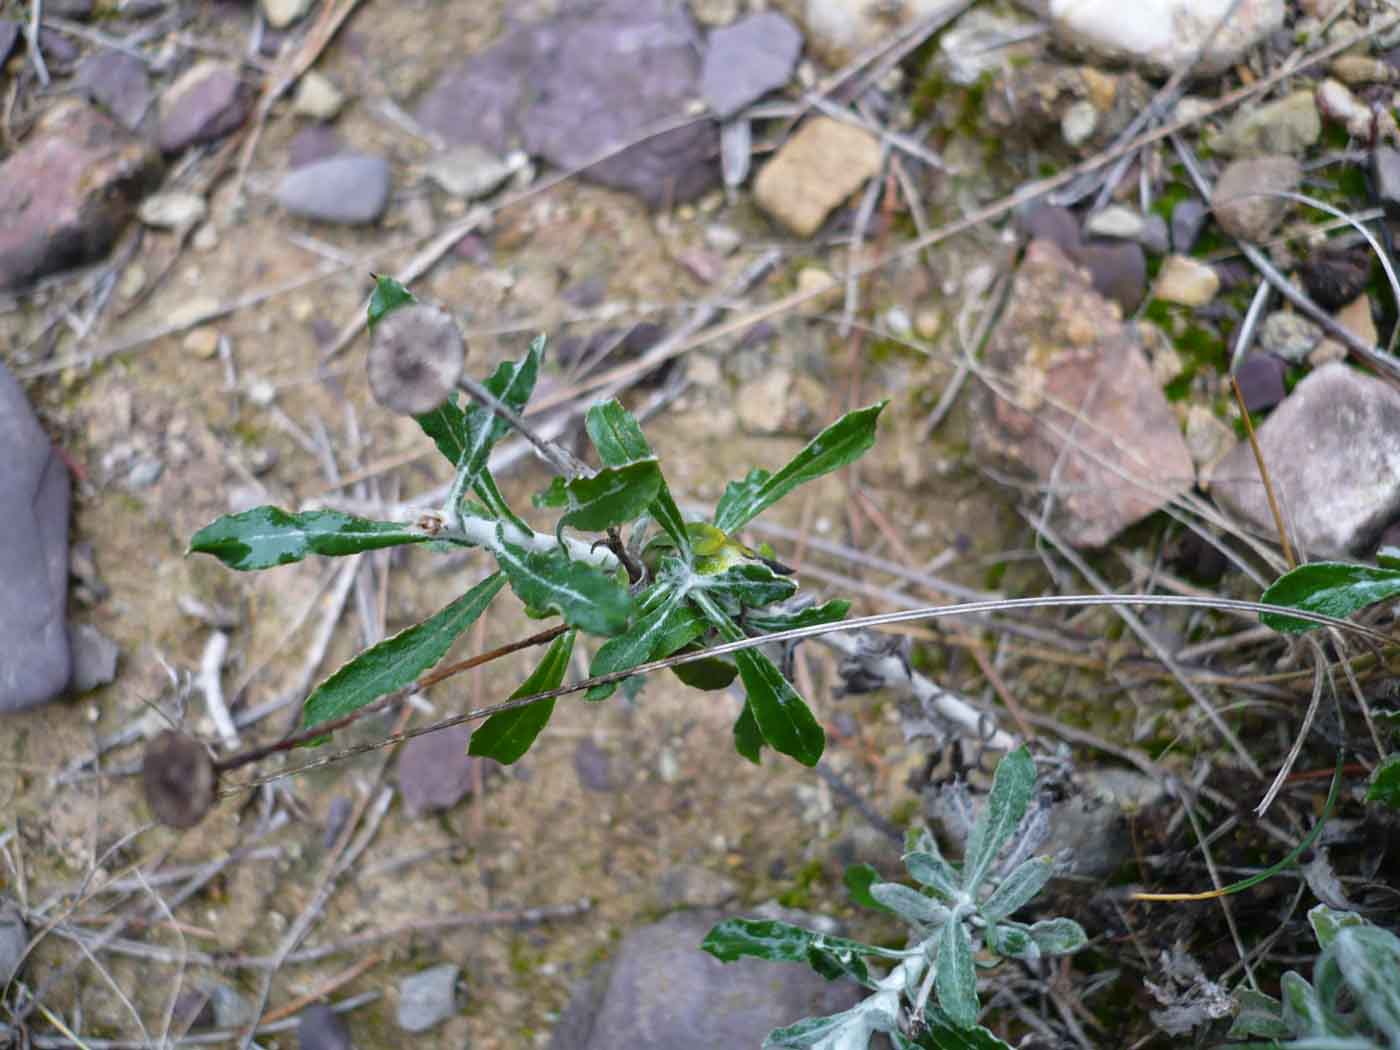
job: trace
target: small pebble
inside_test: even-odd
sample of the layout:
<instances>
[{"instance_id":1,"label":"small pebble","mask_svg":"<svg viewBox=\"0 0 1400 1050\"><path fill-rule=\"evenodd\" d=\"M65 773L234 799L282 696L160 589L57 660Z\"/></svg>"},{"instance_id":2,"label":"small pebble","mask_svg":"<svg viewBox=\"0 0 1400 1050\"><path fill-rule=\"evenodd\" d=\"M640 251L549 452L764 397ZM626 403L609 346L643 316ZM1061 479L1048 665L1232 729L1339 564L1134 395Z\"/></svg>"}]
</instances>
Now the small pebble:
<instances>
[{"instance_id":1,"label":"small pebble","mask_svg":"<svg viewBox=\"0 0 1400 1050\"><path fill-rule=\"evenodd\" d=\"M183 348L199 357L208 359L213 357L217 354L220 336L217 329L207 326L195 329L188 333L182 343Z\"/></svg>"},{"instance_id":2,"label":"small pebble","mask_svg":"<svg viewBox=\"0 0 1400 1050\"><path fill-rule=\"evenodd\" d=\"M150 196L143 200L138 210L138 216L145 225L159 229L181 230L203 221L207 213L207 205L203 198L196 194L180 191L171 191Z\"/></svg>"},{"instance_id":3,"label":"small pebble","mask_svg":"<svg viewBox=\"0 0 1400 1050\"><path fill-rule=\"evenodd\" d=\"M414 1033L427 1031L456 1012L456 986L459 970L456 965L445 963L401 979L399 983L399 1002L397 1010L397 1021L400 1028Z\"/></svg>"},{"instance_id":4,"label":"small pebble","mask_svg":"<svg viewBox=\"0 0 1400 1050\"><path fill-rule=\"evenodd\" d=\"M1266 317L1259 329L1259 345L1262 350L1290 362L1300 362L1321 342L1322 330L1315 322L1290 311L1279 310Z\"/></svg>"},{"instance_id":5,"label":"small pebble","mask_svg":"<svg viewBox=\"0 0 1400 1050\"><path fill-rule=\"evenodd\" d=\"M1245 360L1235 374L1245 406L1251 412L1263 411L1276 405L1286 397L1286 390L1284 382L1285 363L1279 358L1267 353L1251 353Z\"/></svg>"},{"instance_id":6,"label":"small pebble","mask_svg":"<svg viewBox=\"0 0 1400 1050\"><path fill-rule=\"evenodd\" d=\"M299 1019L297 1033L299 1050L351 1050L352 1044L348 1028L343 1019L328 1006L317 1003L304 1010Z\"/></svg>"},{"instance_id":7,"label":"small pebble","mask_svg":"<svg viewBox=\"0 0 1400 1050\"><path fill-rule=\"evenodd\" d=\"M1084 230L1087 234L1126 240L1138 240L1143 232L1144 224L1142 215L1133 209L1120 205L1111 205L1089 216L1084 225Z\"/></svg>"},{"instance_id":8,"label":"small pebble","mask_svg":"<svg viewBox=\"0 0 1400 1050\"><path fill-rule=\"evenodd\" d=\"M295 113L317 120L328 121L336 117L345 103L345 95L328 77L312 69L303 75L299 81L293 99L292 108Z\"/></svg>"}]
</instances>

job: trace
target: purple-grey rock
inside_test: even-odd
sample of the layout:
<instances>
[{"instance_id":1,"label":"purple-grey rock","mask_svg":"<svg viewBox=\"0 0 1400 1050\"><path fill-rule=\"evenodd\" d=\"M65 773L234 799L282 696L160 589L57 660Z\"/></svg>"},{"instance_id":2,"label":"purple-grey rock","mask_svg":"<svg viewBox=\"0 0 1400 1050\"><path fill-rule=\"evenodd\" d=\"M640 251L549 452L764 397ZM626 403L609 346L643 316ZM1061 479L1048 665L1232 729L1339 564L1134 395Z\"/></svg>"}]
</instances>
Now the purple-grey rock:
<instances>
[{"instance_id":1,"label":"purple-grey rock","mask_svg":"<svg viewBox=\"0 0 1400 1050\"><path fill-rule=\"evenodd\" d=\"M1279 155L1268 155L1235 160L1224 169L1211 195L1211 208L1221 228L1233 236L1250 241L1261 241L1268 237L1280 223L1291 202L1278 194L1296 190L1301 177L1301 168L1296 158Z\"/></svg>"},{"instance_id":2,"label":"purple-grey rock","mask_svg":"<svg viewBox=\"0 0 1400 1050\"><path fill-rule=\"evenodd\" d=\"M713 121L698 120L659 134L647 134L659 123L676 117L699 92L699 34L685 7L664 0L606 3L593 1L568 4L551 20L510 30L487 49L444 74L422 100L415 116L451 144L477 144L503 154L519 144L560 168L587 167L584 178L638 194L653 207L694 198L718 182L718 133ZM601 154L632 142L636 144L593 164Z\"/></svg>"},{"instance_id":3,"label":"purple-grey rock","mask_svg":"<svg viewBox=\"0 0 1400 1050\"><path fill-rule=\"evenodd\" d=\"M701 96L720 120L727 119L764 95L783 86L791 77L802 49L802 33L789 19L776 12L760 12L710 32L701 72Z\"/></svg>"},{"instance_id":4,"label":"purple-grey rock","mask_svg":"<svg viewBox=\"0 0 1400 1050\"><path fill-rule=\"evenodd\" d=\"M288 148L288 160L289 168L296 169L318 161L332 157L347 151L346 145L334 129L324 123L314 122L306 125L293 136Z\"/></svg>"},{"instance_id":5,"label":"purple-grey rock","mask_svg":"<svg viewBox=\"0 0 1400 1050\"><path fill-rule=\"evenodd\" d=\"M0 165L0 289L17 287L49 273L94 261L104 255L133 214L140 198L159 181L162 165L155 152L84 102L70 100L51 109L25 143Z\"/></svg>"},{"instance_id":6,"label":"purple-grey rock","mask_svg":"<svg viewBox=\"0 0 1400 1050\"><path fill-rule=\"evenodd\" d=\"M1394 215L1400 212L1400 150L1387 146L1379 146L1372 153L1372 176L1376 195L1388 212ZM0 44L0 54L4 47ZM4 30L0 30L1 37Z\"/></svg>"},{"instance_id":7,"label":"purple-grey rock","mask_svg":"<svg viewBox=\"0 0 1400 1050\"><path fill-rule=\"evenodd\" d=\"M96 627L88 624L70 625L69 640L72 663L72 670L69 691L75 695L84 693L109 683L115 679L120 650L116 642L106 636Z\"/></svg>"},{"instance_id":8,"label":"purple-grey rock","mask_svg":"<svg viewBox=\"0 0 1400 1050\"><path fill-rule=\"evenodd\" d=\"M1145 253L1139 244L1126 241L1094 240L1082 244L1069 255L1074 262L1088 270L1095 290L1105 297L1118 303L1124 316L1134 314L1145 295L1147 277Z\"/></svg>"},{"instance_id":9,"label":"purple-grey rock","mask_svg":"<svg viewBox=\"0 0 1400 1050\"><path fill-rule=\"evenodd\" d=\"M1049 241L1031 241L1015 279L1011 299L985 354L989 369L1005 381L978 393L973 433L973 449L980 463L1053 488L1056 498L1051 524L1075 546L1096 547L1191 487L1196 472L1175 417L1167 403L1134 328L1121 322L1121 312L1091 286L1084 272Z\"/></svg>"},{"instance_id":10,"label":"purple-grey rock","mask_svg":"<svg viewBox=\"0 0 1400 1050\"><path fill-rule=\"evenodd\" d=\"M727 916L720 911L679 912L626 935L611 962L584 981L557 1026L549 1050L712 1050L717 1047L759 1047L771 1030L806 1017L828 1015L850 1008L864 996L863 990L850 981L826 981L805 966L782 965L746 958L724 964L698 947L711 928Z\"/></svg>"},{"instance_id":11,"label":"purple-grey rock","mask_svg":"<svg viewBox=\"0 0 1400 1050\"><path fill-rule=\"evenodd\" d=\"M106 110L121 124L129 130L136 130L149 109L153 98L145 63L136 57L117 50L104 50L91 55L79 65L76 75L77 84L91 100Z\"/></svg>"},{"instance_id":12,"label":"purple-grey rock","mask_svg":"<svg viewBox=\"0 0 1400 1050\"><path fill-rule=\"evenodd\" d=\"M0 475L0 519L7 523L0 535L0 657L0 713L22 710L48 701L63 692L71 676L71 658L66 626L66 609L70 483L67 470L38 423L19 384L0 361Z\"/></svg>"},{"instance_id":13,"label":"purple-grey rock","mask_svg":"<svg viewBox=\"0 0 1400 1050\"><path fill-rule=\"evenodd\" d=\"M1284 377L1287 363L1272 353L1250 353L1237 369L1235 378L1239 385L1242 398L1248 411L1257 412L1271 408L1283 401L1286 396Z\"/></svg>"},{"instance_id":14,"label":"purple-grey rock","mask_svg":"<svg viewBox=\"0 0 1400 1050\"><path fill-rule=\"evenodd\" d=\"M1400 515L1400 394L1383 381L1367 376L1335 361L1309 372L1255 432L1284 519L1296 544L1311 557L1350 557L1369 553L1382 531ZM1270 537L1277 533L1249 441L1242 441L1217 464L1210 480L1210 494L1222 507Z\"/></svg>"},{"instance_id":15,"label":"purple-grey rock","mask_svg":"<svg viewBox=\"0 0 1400 1050\"><path fill-rule=\"evenodd\" d=\"M575 749L573 763L580 785L587 790L597 792L614 792L617 788L612 772L610 754L587 736L580 740Z\"/></svg>"},{"instance_id":16,"label":"purple-grey rock","mask_svg":"<svg viewBox=\"0 0 1400 1050\"><path fill-rule=\"evenodd\" d=\"M9 57L20 37L21 31L19 24L11 19L0 19L0 64L4 63Z\"/></svg>"},{"instance_id":17,"label":"purple-grey rock","mask_svg":"<svg viewBox=\"0 0 1400 1050\"><path fill-rule=\"evenodd\" d=\"M183 74L166 91L161 100L157 143L164 153L173 153L194 144L216 141L239 127L247 117L251 107L252 91L240 78L235 67L215 61L201 61Z\"/></svg>"},{"instance_id":18,"label":"purple-grey rock","mask_svg":"<svg viewBox=\"0 0 1400 1050\"><path fill-rule=\"evenodd\" d=\"M1030 240L1045 240L1055 244L1061 251L1068 255L1073 253L1081 242L1080 226L1074 214L1066 208L1038 203L1030 206L1018 216L1018 224L1023 234Z\"/></svg>"},{"instance_id":19,"label":"purple-grey rock","mask_svg":"<svg viewBox=\"0 0 1400 1050\"><path fill-rule=\"evenodd\" d=\"M399 981L399 1000L396 1020L401 1029L415 1033L427 1031L456 1012L456 985L459 971L456 965L444 963L403 978Z\"/></svg>"},{"instance_id":20,"label":"purple-grey rock","mask_svg":"<svg viewBox=\"0 0 1400 1050\"><path fill-rule=\"evenodd\" d=\"M1171 223L1171 236L1172 248L1176 253L1185 255L1189 254L1204 228L1210 213L1208 206L1200 199L1192 197L1179 201L1172 210Z\"/></svg>"},{"instance_id":21,"label":"purple-grey rock","mask_svg":"<svg viewBox=\"0 0 1400 1050\"><path fill-rule=\"evenodd\" d=\"M402 749L398 764L398 777L407 815L412 819L430 811L450 809L463 799L473 788L474 768L481 760L468 756L467 751L472 729L463 724L411 739Z\"/></svg>"},{"instance_id":22,"label":"purple-grey rock","mask_svg":"<svg viewBox=\"0 0 1400 1050\"><path fill-rule=\"evenodd\" d=\"M388 203L391 185L389 163L381 157L357 153L343 153L289 171L281 180L275 194L278 203L289 212L300 217L328 223L355 225L374 223L383 215Z\"/></svg>"},{"instance_id":23,"label":"purple-grey rock","mask_svg":"<svg viewBox=\"0 0 1400 1050\"><path fill-rule=\"evenodd\" d=\"M81 48L76 41L66 34L49 28L41 28L39 35L39 47L49 73L59 75L66 75L73 70L82 54Z\"/></svg>"},{"instance_id":24,"label":"purple-grey rock","mask_svg":"<svg viewBox=\"0 0 1400 1050\"><path fill-rule=\"evenodd\" d=\"M305 1009L300 1015L297 1032L299 1050L351 1050L352 1042L346 1022L333 1010L324 1004L315 1004Z\"/></svg>"},{"instance_id":25,"label":"purple-grey rock","mask_svg":"<svg viewBox=\"0 0 1400 1050\"><path fill-rule=\"evenodd\" d=\"M54 16L76 20L85 20L91 17L94 9L94 0L45 0L43 9L43 13L48 16Z\"/></svg>"},{"instance_id":26,"label":"purple-grey rock","mask_svg":"<svg viewBox=\"0 0 1400 1050\"><path fill-rule=\"evenodd\" d=\"M1146 250L1156 255L1166 254L1170 249L1170 239L1167 221L1160 215L1152 213L1144 217L1142 228L1137 240Z\"/></svg>"}]
</instances>

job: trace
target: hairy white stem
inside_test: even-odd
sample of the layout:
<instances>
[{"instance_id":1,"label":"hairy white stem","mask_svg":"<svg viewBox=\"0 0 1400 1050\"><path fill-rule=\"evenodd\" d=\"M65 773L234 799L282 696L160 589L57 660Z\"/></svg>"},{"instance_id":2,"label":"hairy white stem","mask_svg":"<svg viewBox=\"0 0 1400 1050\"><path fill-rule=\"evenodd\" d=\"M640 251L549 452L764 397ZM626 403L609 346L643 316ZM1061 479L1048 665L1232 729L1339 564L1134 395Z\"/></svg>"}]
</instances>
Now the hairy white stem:
<instances>
[{"instance_id":1,"label":"hairy white stem","mask_svg":"<svg viewBox=\"0 0 1400 1050\"><path fill-rule=\"evenodd\" d=\"M211 632L202 654L198 679L201 690L205 696L206 706L220 738L227 748L236 749L242 745L225 700L221 680L221 672L228 651L229 635L222 631L216 630Z\"/></svg>"},{"instance_id":2,"label":"hairy white stem","mask_svg":"<svg viewBox=\"0 0 1400 1050\"><path fill-rule=\"evenodd\" d=\"M446 525L438 535L440 539L455 540L494 550L498 542L496 521L463 514L457 523ZM613 571L619 566L614 554L604 546L594 547L590 544L565 535L562 539L571 559L589 564L605 571ZM555 536L534 531L523 531L509 522L500 522L499 526L508 542L531 551L544 552L557 548L559 541Z\"/></svg>"}]
</instances>

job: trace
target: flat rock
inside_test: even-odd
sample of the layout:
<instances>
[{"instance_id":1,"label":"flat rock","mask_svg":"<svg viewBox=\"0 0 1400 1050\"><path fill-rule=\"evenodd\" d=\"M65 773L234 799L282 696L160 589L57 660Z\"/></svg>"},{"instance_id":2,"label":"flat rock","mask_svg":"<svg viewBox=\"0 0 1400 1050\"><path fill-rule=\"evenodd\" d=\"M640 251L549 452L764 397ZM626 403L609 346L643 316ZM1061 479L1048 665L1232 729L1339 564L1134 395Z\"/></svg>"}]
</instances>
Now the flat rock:
<instances>
[{"instance_id":1,"label":"flat rock","mask_svg":"<svg viewBox=\"0 0 1400 1050\"><path fill-rule=\"evenodd\" d=\"M21 35L21 29L18 23L9 19L0 19L0 63L6 61L13 50Z\"/></svg>"},{"instance_id":2,"label":"flat rock","mask_svg":"<svg viewBox=\"0 0 1400 1050\"><path fill-rule=\"evenodd\" d=\"M1214 299L1220 288L1219 276L1212 267L1205 263L1185 255L1170 255L1163 261L1153 288L1153 294L1155 298L1192 307L1203 306Z\"/></svg>"},{"instance_id":3,"label":"flat rock","mask_svg":"<svg viewBox=\"0 0 1400 1050\"><path fill-rule=\"evenodd\" d=\"M1337 361L1311 371L1257 429L1256 435L1283 516L1297 545L1311 557L1349 557L1367 554L1384 528L1400 515L1400 392ZM1250 443L1241 440L1217 466L1210 481L1210 494L1222 507L1268 536L1276 532Z\"/></svg>"},{"instance_id":4,"label":"flat rock","mask_svg":"<svg viewBox=\"0 0 1400 1050\"><path fill-rule=\"evenodd\" d=\"M399 981L399 1001L397 1011L397 1023L402 1030L416 1033L426 1031L456 1013L456 986L459 970L456 965L444 963L403 978Z\"/></svg>"},{"instance_id":5,"label":"flat rock","mask_svg":"<svg viewBox=\"0 0 1400 1050\"><path fill-rule=\"evenodd\" d=\"M701 96L719 119L727 119L768 93L783 86L791 77L802 49L802 33L790 20L776 12L760 12L710 32L701 72Z\"/></svg>"},{"instance_id":6,"label":"flat rock","mask_svg":"<svg viewBox=\"0 0 1400 1050\"><path fill-rule=\"evenodd\" d=\"M1290 205L1290 201L1276 194L1295 191L1301 178L1301 169L1297 160L1288 156L1272 155L1247 158L1231 162L1220 175L1211 196L1211 207L1217 221L1227 233L1248 241L1259 241L1268 237L1282 220Z\"/></svg>"},{"instance_id":7,"label":"flat rock","mask_svg":"<svg viewBox=\"0 0 1400 1050\"><path fill-rule=\"evenodd\" d=\"M81 62L76 71L76 84L95 103L104 109L123 126L134 132L150 109L154 97L145 63L136 57L116 50L97 51ZM0 41L0 54L3 54L3 41Z\"/></svg>"},{"instance_id":8,"label":"flat rock","mask_svg":"<svg viewBox=\"0 0 1400 1050\"><path fill-rule=\"evenodd\" d=\"M73 100L54 106L27 141L0 165L0 289L17 287L54 272L94 261L104 255L136 210L136 203L160 178L162 164L155 152L86 103Z\"/></svg>"},{"instance_id":9,"label":"flat rock","mask_svg":"<svg viewBox=\"0 0 1400 1050\"><path fill-rule=\"evenodd\" d=\"M837 1013L854 1005L865 994L854 982L828 982L804 966L774 963L746 958L724 964L698 948L708 931L726 915L716 911L679 912L628 934L619 945L611 963L595 972L578 990L555 1031L549 1050L713 1050L718 1047L758 1048L772 1029L808 1017Z\"/></svg>"},{"instance_id":10,"label":"flat rock","mask_svg":"<svg viewBox=\"0 0 1400 1050\"><path fill-rule=\"evenodd\" d=\"M1271 154L1300 155L1317 142L1321 134L1321 122L1313 90L1299 90L1265 106L1241 108L1212 143L1215 149L1227 155L1237 157Z\"/></svg>"},{"instance_id":11,"label":"flat rock","mask_svg":"<svg viewBox=\"0 0 1400 1050\"><path fill-rule=\"evenodd\" d=\"M649 137L594 164L609 148L638 140L659 122L672 118L700 93L700 33L683 6L660 0L637 0L631 3L571 0L551 20L510 29L486 49L445 73L425 95L416 112L417 120L451 144L479 144L501 155L520 145L562 169L588 166L583 178L634 193L654 207L696 198L718 182L718 131L713 122L702 120Z\"/></svg>"},{"instance_id":12,"label":"flat rock","mask_svg":"<svg viewBox=\"0 0 1400 1050\"><path fill-rule=\"evenodd\" d=\"M406 743L401 751L398 763L399 784L408 817L415 819L426 812L449 809L457 804L472 790L476 767L481 760L467 755L472 728L463 725L416 737Z\"/></svg>"},{"instance_id":13,"label":"flat rock","mask_svg":"<svg viewBox=\"0 0 1400 1050\"><path fill-rule=\"evenodd\" d=\"M68 690L76 696L110 683L115 679L120 650L116 642L102 633L98 628L89 624L70 625L69 637L72 660L72 672Z\"/></svg>"},{"instance_id":14,"label":"flat rock","mask_svg":"<svg viewBox=\"0 0 1400 1050\"><path fill-rule=\"evenodd\" d=\"M375 222L383 215L388 203L391 185L389 164L384 158L360 153L343 153L295 168L284 175L275 192L276 201L291 214L316 221L346 225L361 225Z\"/></svg>"},{"instance_id":15,"label":"flat rock","mask_svg":"<svg viewBox=\"0 0 1400 1050\"><path fill-rule=\"evenodd\" d=\"M616 791L618 786L612 768L611 755L589 737L583 737L576 746L573 758L574 767L580 785L587 790L602 793Z\"/></svg>"},{"instance_id":16,"label":"flat rock","mask_svg":"<svg viewBox=\"0 0 1400 1050\"><path fill-rule=\"evenodd\" d=\"M288 146L288 166L292 169L299 168L347 152L346 143L331 127L318 123L305 126L295 134Z\"/></svg>"},{"instance_id":17,"label":"flat rock","mask_svg":"<svg viewBox=\"0 0 1400 1050\"><path fill-rule=\"evenodd\" d=\"M979 462L1054 486L1056 498L1052 523L1068 542L1083 547L1100 546L1193 485L1194 468L1177 423L1133 329L1123 324L1117 309L1092 288L1085 275L1052 243L1032 240L1017 275L1008 309L987 351L987 365L1001 380L1000 394L986 388L979 394L972 443Z\"/></svg>"},{"instance_id":18,"label":"flat rock","mask_svg":"<svg viewBox=\"0 0 1400 1050\"><path fill-rule=\"evenodd\" d=\"M174 153L191 145L218 140L239 127L247 117L251 107L252 92L239 77L236 67L219 61L206 60L197 63L178 78L161 97L157 142L163 153Z\"/></svg>"},{"instance_id":19,"label":"flat rock","mask_svg":"<svg viewBox=\"0 0 1400 1050\"><path fill-rule=\"evenodd\" d=\"M452 147L436 155L424 164L423 172L447 193L465 200L471 200L490 194L529 161L522 153L516 153L504 158L481 146L469 143Z\"/></svg>"},{"instance_id":20,"label":"flat rock","mask_svg":"<svg viewBox=\"0 0 1400 1050\"><path fill-rule=\"evenodd\" d=\"M1145 296L1147 275L1146 258L1142 246L1136 243L1103 239L1087 241L1079 245L1070 255L1072 261L1088 270L1095 291L1117 304L1124 316L1134 314Z\"/></svg>"},{"instance_id":21,"label":"flat rock","mask_svg":"<svg viewBox=\"0 0 1400 1050\"><path fill-rule=\"evenodd\" d=\"M880 150L877 138L866 130L822 115L807 120L764 167L755 181L754 192L757 203L770 215L797 236L808 237L815 233L833 210L842 204L880 169Z\"/></svg>"},{"instance_id":22,"label":"flat rock","mask_svg":"<svg viewBox=\"0 0 1400 1050\"><path fill-rule=\"evenodd\" d=\"M340 1015L324 1004L315 1004L302 1011L298 1021L297 1036L299 1050L351 1050L352 1043L348 1027Z\"/></svg>"},{"instance_id":23,"label":"flat rock","mask_svg":"<svg viewBox=\"0 0 1400 1050\"><path fill-rule=\"evenodd\" d=\"M1282 27L1285 13L1284 0L1210 0L1141 0L1127 5L1119 0L1049 0L1046 6L1053 31L1060 43L1102 59L1129 62L1158 75L1169 75L1191 61L1204 44L1210 43L1193 70L1202 76L1220 73L1242 59L1246 51ZM1225 22L1218 33L1213 32L1223 18Z\"/></svg>"},{"instance_id":24,"label":"flat rock","mask_svg":"<svg viewBox=\"0 0 1400 1050\"><path fill-rule=\"evenodd\" d=\"M1283 401L1287 394L1285 383L1286 364L1282 359L1271 353L1250 353L1236 370L1235 375L1246 409L1251 412L1260 412L1271 408Z\"/></svg>"},{"instance_id":25,"label":"flat rock","mask_svg":"<svg viewBox=\"0 0 1400 1050\"><path fill-rule=\"evenodd\" d=\"M70 484L66 468L37 422L18 383L0 361L0 485L0 513L7 525L0 537L0 613L0 713L25 709L46 702L61 693L71 677L71 659L65 619L67 581Z\"/></svg>"}]
</instances>

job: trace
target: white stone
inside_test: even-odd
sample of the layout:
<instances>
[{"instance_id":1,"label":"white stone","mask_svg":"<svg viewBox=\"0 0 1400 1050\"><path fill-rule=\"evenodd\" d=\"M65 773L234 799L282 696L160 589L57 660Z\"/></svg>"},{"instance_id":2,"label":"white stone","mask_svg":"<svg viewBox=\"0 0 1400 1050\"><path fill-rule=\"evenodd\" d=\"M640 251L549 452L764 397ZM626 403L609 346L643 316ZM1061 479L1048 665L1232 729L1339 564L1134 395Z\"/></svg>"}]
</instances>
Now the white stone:
<instances>
[{"instance_id":1,"label":"white stone","mask_svg":"<svg viewBox=\"0 0 1400 1050\"><path fill-rule=\"evenodd\" d=\"M161 229L182 229L202 221L207 213L207 203L199 195L181 191L154 194L142 201L137 214L141 222L150 227Z\"/></svg>"},{"instance_id":2,"label":"white stone","mask_svg":"<svg viewBox=\"0 0 1400 1050\"><path fill-rule=\"evenodd\" d=\"M450 148L432 158L423 168L424 173L445 191L455 197L465 200L475 199L490 194L527 163L525 155L517 152L502 158L478 145L468 144Z\"/></svg>"},{"instance_id":3,"label":"white stone","mask_svg":"<svg viewBox=\"0 0 1400 1050\"><path fill-rule=\"evenodd\" d=\"M1142 215L1134 209L1121 205L1109 205L1089 217L1084 226L1085 232L1093 235L1126 240L1137 240L1143 234L1144 220Z\"/></svg>"},{"instance_id":4,"label":"white stone","mask_svg":"<svg viewBox=\"0 0 1400 1050\"><path fill-rule=\"evenodd\" d=\"M1163 263L1153 289L1153 296L1158 299L1194 307L1203 305L1211 301L1219 291L1220 283L1219 276L1212 267L1189 257L1180 255L1171 255Z\"/></svg>"},{"instance_id":5,"label":"white stone","mask_svg":"<svg viewBox=\"0 0 1400 1050\"><path fill-rule=\"evenodd\" d=\"M1048 0L1048 12L1054 31L1061 40L1105 58L1130 61L1156 72L1170 74L1189 62L1222 20L1226 21L1195 68L1202 74L1219 73L1239 60L1250 47L1282 27L1285 10L1284 0L1239 0L1238 6L1231 0L1097 0Z\"/></svg>"},{"instance_id":6,"label":"white stone","mask_svg":"<svg viewBox=\"0 0 1400 1050\"><path fill-rule=\"evenodd\" d=\"M315 119L325 121L331 120L339 113L345 102L345 95L329 78L316 71L312 70L303 75L298 83L292 104L294 113Z\"/></svg>"},{"instance_id":7,"label":"white stone","mask_svg":"<svg viewBox=\"0 0 1400 1050\"><path fill-rule=\"evenodd\" d=\"M286 28L306 15L312 5L312 0L261 0L261 5L265 16L269 24L276 29Z\"/></svg>"},{"instance_id":8,"label":"white stone","mask_svg":"<svg viewBox=\"0 0 1400 1050\"><path fill-rule=\"evenodd\" d=\"M1072 147L1078 147L1091 138L1097 128L1099 119L1098 112L1092 103L1087 100L1081 100L1068 107L1061 119L1061 135L1066 144Z\"/></svg>"}]
</instances>

